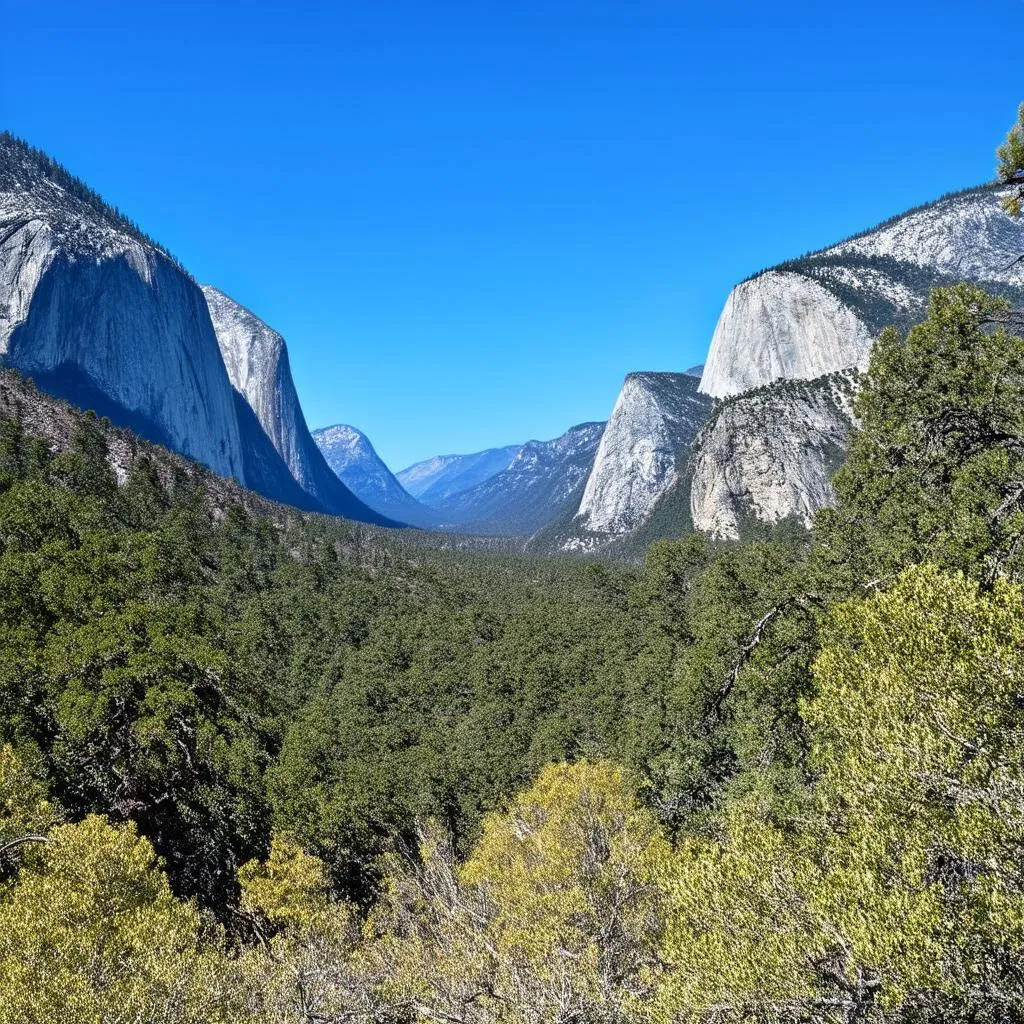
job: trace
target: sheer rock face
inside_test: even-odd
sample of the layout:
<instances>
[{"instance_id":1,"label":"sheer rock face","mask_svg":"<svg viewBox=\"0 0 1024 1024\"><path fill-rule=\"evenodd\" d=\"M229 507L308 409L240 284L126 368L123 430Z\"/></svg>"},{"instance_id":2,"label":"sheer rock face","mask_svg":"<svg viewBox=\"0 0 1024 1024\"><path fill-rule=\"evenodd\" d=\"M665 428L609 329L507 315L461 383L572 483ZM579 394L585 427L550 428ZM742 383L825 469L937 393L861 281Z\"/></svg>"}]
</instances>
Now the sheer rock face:
<instances>
[{"instance_id":1,"label":"sheer rock face","mask_svg":"<svg viewBox=\"0 0 1024 1024\"><path fill-rule=\"evenodd\" d=\"M453 495L436 506L448 525L467 532L513 536L529 535L576 508L593 465L605 426L601 421L576 425L559 437L549 441L530 441L520 447L507 468L474 486Z\"/></svg>"},{"instance_id":2,"label":"sheer rock face","mask_svg":"<svg viewBox=\"0 0 1024 1024\"><path fill-rule=\"evenodd\" d=\"M391 471L378 455L368 437L355 427L342 423L313 431L313 438L333 472L360 500L385 516L420 527L437 526L441 516L408 494Z\"/></svg>"},{"instance_id":3,"label":"sheer rock face","mask_svg":"<svg viewBox=\"0 0 1024 1024\"><path fill-rule=\"evenodd\" d=\"M233 387L243 398L295 481L327 511L365 521L380 521L382 517L353 494L328 464L307 426L291 374L286 344L282 336L250 311L213 286L203 285L203 291L224 363Z\"/></svg>"},{"instance_id":4,"label":"sheer rock face","mask_svg":"<svg viewBox=\"0 0 1024 1024\"><path fill-rule=\"evenodd\" d=\"M730 294L717 324L700 390L719 398L740 393L778 379L813 378L843 367L864 366L872 343L871 333L855 312L815 280L793 272L769 271L736 287Z\"/></svg>"},{"instance_id":5,"label":"sheer rock face","mask_svg":"<svg viewBox=\"0 0 1024 1024\"><path fill-rule=\"evenodd\" d=\"M215 472L247 483L234 397L200 289L163 250L143 238L107 207L49 175L41 157L7 137L0 137L0 359L36 379L47 389L75 402L98 393L107 403L98 410L211 467Z\"/></svg>"},{"instance_id":6,"label":"sheer rock face","mask_svg":"<svg viewBox=\"0 0 1024 1024\"><path fill-rule=\"evenodd\" d=\"M203 284L202 289L223 361L232 385L246 400L262 427L300 485L308 489L312 475L300 438L305 424L290 371L285 343L281 336L248 310L214 287Z\"/></svg>"},{"instance_id":7,"label":"sheer rock face","mask_svg":"<svg viewBox=\"0 0 1024 1024\"><path fill-rule=\"evenodd\" d=\"M615 535L627 533L642 524L650 514L658 500L674 483L692 441L711 411L712 402L697 391L698 378L687 374L665 373L633 373L626 378L602 438L576 517L579 528L589 534Z\"/></svg>"},{"instance_id":8,"label":"sheer rock face","mask_svg":"<svg viewBox=\"0 0 1024 1024\"><path fill-rule=\"evenodd\" d=\"M770 524L792 516L809 527L817 510L831 504L835 497L829 480L844 459L853 419L852 407L856 374L849 370L810 381L780 381L721 403L696 440L691 465L690 498L691 518L695 529L720 539L735 539L741 537L745 523L754 520Z\"/></svg>"},{"instance_id":9,"label":"sheer rock face","mask_svg":"<svg viewBox=\"0 0 1024 1024\"><path fill-rule=\"evenodd\" d=\"M1024 249L1024 223L1012 219L1001 209L999 189L989 186L950 196L896 218L875 229L819 253L788 262L738 285L728 298L716 328L701 382L702 392L724 398L782 379L810 379L852 367L865 367L873 340L887 323L904 327L923 316L929 292L935 286L969 279L1017 295L1024 287L1024 265L1012 262Z\"/></svg>"},{"instance_id":10,"label":"sheer rock face","mask_svg":"<svg viewBox=\"0 0 1024 1024\"><path fill-rule=\"evenodd\" d=\"M382 519L353 498L327 468L305 427L280 337L259 321L210 288L205 293L167 252L46 156L5 134L0 135L0 362L32 377L44 391L96 412L273 499L317 511L328 511L377 522ZM232 334L223 354L208 304L209 297Z\"/></svg>"}]
</instances>

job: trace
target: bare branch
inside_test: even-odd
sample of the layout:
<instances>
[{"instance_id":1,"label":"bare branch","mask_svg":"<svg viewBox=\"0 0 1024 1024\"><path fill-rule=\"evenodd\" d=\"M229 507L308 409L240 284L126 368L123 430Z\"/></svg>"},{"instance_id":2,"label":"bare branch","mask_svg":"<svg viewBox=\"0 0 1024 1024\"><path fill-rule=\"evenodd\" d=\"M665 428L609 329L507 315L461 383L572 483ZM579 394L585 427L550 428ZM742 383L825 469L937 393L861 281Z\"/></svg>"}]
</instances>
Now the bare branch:
<instances>
[{"instance_id":1,"label":"bare branch","mask_svg":"<svg viewBox=\"0 0 1024 1024\"><path fill-rule=\"evenodd\" d=\"M707 726L713 725L719 720L722 707L735 686L741 672L763 640L766 629L780 614L798 602L799 598L791 597L770 609L758 622L752 634L740 650L728 675L709 703L702 717L702 723Z\"/></svg>"},{"instance_id":2,"label":"bare branch","mask_svg":"<svg viewBox=\"0 0 1024 1024\"><path fill-rule=\"evenodd\" d=\"M48 843L48 837L36 834L28 834L9 841L0 847L0 856L13 849L23 844L31 842Z\"/></svg>"}]
</instances>

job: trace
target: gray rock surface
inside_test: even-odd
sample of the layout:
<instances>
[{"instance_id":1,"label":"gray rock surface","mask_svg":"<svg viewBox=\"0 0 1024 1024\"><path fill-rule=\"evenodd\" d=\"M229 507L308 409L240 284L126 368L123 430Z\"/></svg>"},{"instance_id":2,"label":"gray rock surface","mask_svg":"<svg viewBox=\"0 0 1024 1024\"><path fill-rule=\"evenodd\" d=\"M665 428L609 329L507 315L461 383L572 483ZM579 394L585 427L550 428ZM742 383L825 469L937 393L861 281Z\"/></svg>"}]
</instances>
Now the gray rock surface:
<instances>
[{"instance_id":1,"label":"gray rock surface","mask_svg":"<svg viewBox=\"0 0 1024 1024\"><path fill-rule=\"evenodd\" d=\"M895 218L874 229L818 253L785 263L737 285L729 296L716 327L701 382L701 391L716 397L735 395L778 379L809 379L851 367L865 367L873 339L888 323L904 327L923 316L930 288L963 280L974 281L1018 297L1024 290L1024 264L1013 262L1024 249L1024 222L1012 219L1001 209L999 188L990 185L949 196Z\"/></svg>"},{"instance_id":2,"label":"gray rock surface","mask_svg":"<svg viewBox=\"0 0 1024 1024\"><path fill-rule=\"evenodd\" d=\"M294 480L328 512L373 522L380 517L348 489L328 464L308 429L291 374L286 344L282 336L249 310L212 286L204 285L202 289L223 361L232 385L248 406Z\"/></svg>"},{"instance_id":3,"label":"gray rock surface","mask_svg":"<svg viewBox=\"0 0 1024 1024\"><path fill-rule=\"evenodd\" d=\"M195 283L162 249L145 239L112 211L52 171L42 157L7 136L0 136L0 359L39 380L45 387L68 381L71 400L89 386L109 400L111 411L121 410L161 441L222 473L247 483L234 397L202 295Z\"/></svg>"},{"instance_id":4,"label":"gray rock surface","mask_svg":"<svg viewBox=\"0 0 1024 1024\"><path fill-rule=\"evenodd\" d=\"M698 378L687 374L639 372L626 377L600 444L581 500L576 519L581 533L588 535L613 535L626 533L638 527L648 516L661 495L671 487L695 435L710 413L713 402L698 392Z\"/></svg>"},{"instance_id":5,"label":"gray rock surface","mask_svg":"<svg viewBox=\"0 0 1024 1024\"><path fill-rule=\"evenodd\" d=\"M772 524L791 516L810 527L815 511L832 503L834 496L830 480L845 456L849 432L853 424L852 404L855 388L855 372L845 371L810 381L779 381L722 402L696 438L691 459L690 498L692 527L719 539L738 539L751 520Z\"/></svg>"},{"instance_id":6,"label":"gray rock surface","mask_svg":"<svg viewBox=\"0 0 1024 1024\"><path fill-rule=\"evenodd\" d=\"M305 428L281 339L253 317L260 330L242 324L246 310L229 319L233 332L225 349L231 365L226 365L204 293L177 261L99 197L44 154L0 132L0 362L31 376L44 391L96 412L273 499L368 521L383 519L356 500L331 473ZM216 292L218 308L231 302ZM242 385L236 389L228 369Z\"/></svg>"}]
</instances>

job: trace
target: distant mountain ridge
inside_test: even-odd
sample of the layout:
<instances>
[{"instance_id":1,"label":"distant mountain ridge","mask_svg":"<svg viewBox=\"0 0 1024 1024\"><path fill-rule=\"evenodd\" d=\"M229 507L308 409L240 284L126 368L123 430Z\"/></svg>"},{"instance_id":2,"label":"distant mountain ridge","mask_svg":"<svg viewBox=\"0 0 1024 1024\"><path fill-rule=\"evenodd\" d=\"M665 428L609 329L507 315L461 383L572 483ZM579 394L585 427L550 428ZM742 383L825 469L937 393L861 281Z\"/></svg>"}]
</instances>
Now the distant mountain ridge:
<instances>
[{"instance_id":1,"label":"distant mountain ridge","mask_svg":"<svg viewBox=\"0 0 1024 1024\"><path fill-rule=\"evenodd\" d=\"M315 430L312 436L331 469L352 492L369 506L384 515L421 528L432 528L440 525L442 516L410 495L378 455L368 437L361 430L346 424L337 424Z\"/></svg>"},{"instance_id":2,"label":"distant mountain ridge","mask_svg":"<svg viewBox=\"0 0 1024 1024\"><path fill-rule=\"evenodd\" d=\"M440 455L414 464L395 474L400 483L412 496L429 505L435 505L456 494L479 484L507 468L522 446L512 445L468 454Z\"/></svg>"},{"instance_id":3,"label":"distant mountain ridge","mask_svg":"<svg viewBox=\"0 0 1024 1024\"><path fill-rule=\"evenodd\" d=\"M575 508L580 499L605 427L603 421L576 425L559 437L549 441L530 441L520 447L505 469L470 488L457 492L435 506L449 527L475 533L521 536L532 534L563 514L567 508Z\"/></svg>"}]
</instances>

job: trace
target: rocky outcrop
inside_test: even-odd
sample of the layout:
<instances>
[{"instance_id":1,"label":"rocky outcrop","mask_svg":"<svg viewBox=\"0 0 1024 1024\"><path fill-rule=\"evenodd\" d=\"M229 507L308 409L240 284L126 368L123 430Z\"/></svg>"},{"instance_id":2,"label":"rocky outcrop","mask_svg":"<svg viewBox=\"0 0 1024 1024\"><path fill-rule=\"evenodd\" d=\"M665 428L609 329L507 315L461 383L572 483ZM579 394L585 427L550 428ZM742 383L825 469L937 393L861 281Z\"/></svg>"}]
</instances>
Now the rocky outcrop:
<instances>
[{"instance_id":1,"label":"rocky outcrop","mask_svg":"<svg viewBox=\"0 0 1024 1024\"><path fill-rule=\"evenodd\" d=\"M843 367L864 366L872 343L872 334L856 313L816 280L795 272L769 271L737 286L730 294L716 326L701 385L701 390L718 398L740 393L778 379L813 378Z\"/></svg>"},{"instance_id":2,"label":"rocky outcrop","mask_svg":"<svg viewBox=\"0 0 1024 1024\"><path fill-rule=\"evenodd\" d=\"M466 532L510 536L525 536L533 533L577 507L592 467L605 425L601 421L576 425L558 438L548 441L530 441L521 446L506 469L471 488L457 493L436 506L448 526Z\"/></svg>"},{"instance_id":3,"label":"rocky outcrop","mask_svg":"<svg viewBox=\"0 0 1024 1024\"><path fill-rule=\"evenodd\" d=\"M385 516L415 526L427 528L439 525L442 519L439 513L424 505L408 494L378 455L368 437L356 428L342 423L313 431L313 438L331 469L348 488L364 503Z\"/></svg>"},{"instance_id":4,"label":"rocky outcrop","mask_svg":"<svg viewBox=\"0 0 1024 1024\"><path fill-rule=\"evenodd\" d=\"M701 391L725 399L696 441L691 464L690 503L693 527L720 538L737 538L752 521L772 523L791 516L809 525L815 512L833 501L830 478L843 459L852 419L851 400L855 369L866 365L874 339L889 324L905 329L925 314L930 289L962 280L975 281L1018 302L1024 299L1024 266L1015 257L1024 250L1024 226L1001 209L999 187L988 186L945 197L819 253L788 262L738 285L729 296L717 325L701 382Z\"/></svg>"},{"instance_id":5,"label":"rocky outcrop","mask_svg":"<svg viewBox=\"0 0 1024 1024\"><path fill-rule=\"evenodd\" d=\"M809 527L816 511L835 500L830 480L844 459L853 418L852 407L856 374L848 371L809 381L781 381L722 402L695 441L689 480L691 520L694 529L722 539L739 539L751 522L775 523L792 516Z\"/></svg>"},{"instance_id":6,"label":"rocky outcrop","mask_svg":"<svg viewBox=\"0 0 1024 1024\"><path fill-rule=\"evenodd\" d=\"M576 517L579 530L588 536L624 534L638 527L648 516L661 495L671 487L686 457L693 438L710 413L712 405L711 399L698 393L698 378L686 374L664 373L632 373L626 378L601 441Z\"/></svg>"},{"instance_id":7,"label":"rocky outcrop","mask_svg":"<svg viewBox=\"0 0 1024 1024\"><path fill-rule=\"evenodd\" d=\"M202 289L221 354L231 384L244 398L299 485L313 493L316 476L302 442L306 426L290 371L286 346L283 337L245 308L214 287L203 284Z\"/></svg>"},{"instance_id":8,"label":"rocky outcrop","mask_svg":"<svg viewBox=\"0 0 1024 1024\"><path fill-rule=\"evenodd\" d=\"M949 195L890 219L877 227L861 233L826 250L823 255L834 258L852 257L883 258L928 269L958 279L1017 285L1024 283L1024 274L1016 261L1022 250L1024 224L1008 215L999 201L1006 195L1006 186L988 185Z\"/></svg>"},{"instance_id":9,"label":"rocky outcrop","mask_svg":"<svg viewBox=\"0 0 1024 1024\"><path fill-rule=\"evenodd\" d=\"M701 391L716 397L727 397L782 379L813 379L832 372L865 365L873 341L886 324L904 327L922 317L932 287L968 279L1018 298L1024 295L1024 265L1014 260L1024 249L1024 223L1012 219L1002 210L997 187L983 187L950 196L895 218L874 229L821 252L780 265L739 284L729 296L716 327L701 383Z\"/></svg>"},{"instance_id":10,"label":"rocky outcrop","mask_svg":"<svg viewBox=\"0 0 1024 1024\"><path fill-rule=\"evenodd\" d=\"M102 415L148 439L186 455L274 500L375 522L383 518L357 501L328 469L305 427L280 337L245 311L235 315L225 311L234 303L212 290L205 293L166 251L48 157L6 134L0 134L0 362L32 377L45 391ZM210 314L209 296L226 326L225 357Z\"/></svg>"}]
</instances>

